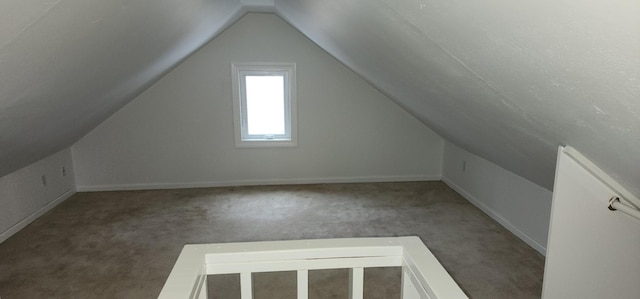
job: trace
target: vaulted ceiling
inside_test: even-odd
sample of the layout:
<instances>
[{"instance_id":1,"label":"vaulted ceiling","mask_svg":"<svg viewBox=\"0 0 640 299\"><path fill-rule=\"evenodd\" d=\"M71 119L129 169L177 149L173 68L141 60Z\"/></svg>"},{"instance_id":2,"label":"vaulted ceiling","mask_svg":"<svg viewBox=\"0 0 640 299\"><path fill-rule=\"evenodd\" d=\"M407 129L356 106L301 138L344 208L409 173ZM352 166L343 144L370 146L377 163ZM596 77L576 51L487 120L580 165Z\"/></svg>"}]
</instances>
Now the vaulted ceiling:
<instances>
[{"instance_id":1,"label":"vaulted ceiling","mask_svg":"<svg viewBox=\"0 0 640 299\"><path fill-rule=\"evenodd\" d=\"M634 193L640 195L640 0L549 0L535 1L489 0L482 1L440 0L113 0L6 0L0 3L0 176L5 175L72 144L248 11L274 12L446 139L546 188L552 189L557 146L567 144L575 147Z\"/></svg>"}]
</instances>

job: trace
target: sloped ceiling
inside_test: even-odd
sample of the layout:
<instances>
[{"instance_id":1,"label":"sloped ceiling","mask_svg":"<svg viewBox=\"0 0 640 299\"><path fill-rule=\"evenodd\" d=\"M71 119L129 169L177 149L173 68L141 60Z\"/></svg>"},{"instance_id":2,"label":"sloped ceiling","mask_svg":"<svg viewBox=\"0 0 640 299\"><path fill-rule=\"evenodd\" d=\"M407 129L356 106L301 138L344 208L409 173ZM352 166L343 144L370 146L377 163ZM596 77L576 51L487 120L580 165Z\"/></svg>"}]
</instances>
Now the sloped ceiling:
<instances>
[{"instance_id":1,"label":"sloped ceiling","mask_svg":"<svg viewBox=\"0 0 640 299\"><path fill-rule=\"evenodd\" d=\"M591 0L530 1L390 0L127 0L62 0L58 1L8 0L0 5L0 177L70 145L247 11L273 11L448 140L544 187L552 189L557 146L571 144L636 194L640 194L640 0L595 1Z\"/></svg>"},{"instance_id":2,"label":"sloped ceiling","mask_svg":"<svg viewBox=\"0 0 640 299\"><path fill-rule=\"evenodd\" d=\"M178 63L242 15L241 3L236 1L178 0L4 0L0 2L0 177L62 149L68 147L133 98Z\"/></svg>"}]
</instances>

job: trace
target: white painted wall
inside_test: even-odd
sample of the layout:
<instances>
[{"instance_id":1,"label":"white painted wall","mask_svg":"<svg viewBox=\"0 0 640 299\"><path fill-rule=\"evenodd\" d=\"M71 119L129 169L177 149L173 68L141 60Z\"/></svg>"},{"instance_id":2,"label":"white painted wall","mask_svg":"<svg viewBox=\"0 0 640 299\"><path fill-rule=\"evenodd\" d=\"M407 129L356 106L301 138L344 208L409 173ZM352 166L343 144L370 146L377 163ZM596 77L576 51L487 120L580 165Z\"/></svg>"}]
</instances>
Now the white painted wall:
<instances>
[{"instance_id":1,"label":"white painted wall","mask_svg":"<svg viewBox=\"0 0 640 299\"><path fill-rule=\"evenodd\" d=\"M440 179L442 158L443 139L433 132L279 18L271 14L249 14L228 29L145 92L96 128L72 147L78 190L140 189L229 185L322 182L385 181ZM298 87L298 148L234 148L232 109L231 62L293 62L297 63Z\"/></svg>"},{"instance_id":2,"label":"white painted wall","mask_svg":"<svg viewBox=\"0 0 640 299\"><path fill-rule=\"evenodd\" d=\"M443 181L471 202L528 244L544 255L546 251L547 238L550 215L552 192L496 165L464 150L446 141L444 148L443 171Z\"/></svg>"},{"instance_id":3,"label":"white painted wall","mask_svg":"<svg viewBox=\"0 0 640 299\"><path fill-rule=\"evenodd\" d=\"M75 193L75 186L71 154L71 150L67 149L0 178L0 242L4 241L55 206ZM42 175L46 175L46 187L42 183ZM67 170L64 176L62 172L63 167Z\"/></svg>"},{"instance_id":4,"label":"white painted wall","mask_svg":"<svg viewBox=\"0 0 640 299\"><path fill-rule=\"evenodd\" d=\"M548 255L546 260L543 290L543 298L600 298L623 299L640 297L640 221L618 211L614 212L608 209L608 200L613 196L626 193L620 189L614 190L609 187L599 178L591 174L599 171L588 170L582 166L584 159L578 161L569 155L561 148L558 155L549 241ZM613 181L605 174L607 180Z\"/></svg>"}]
</instances>

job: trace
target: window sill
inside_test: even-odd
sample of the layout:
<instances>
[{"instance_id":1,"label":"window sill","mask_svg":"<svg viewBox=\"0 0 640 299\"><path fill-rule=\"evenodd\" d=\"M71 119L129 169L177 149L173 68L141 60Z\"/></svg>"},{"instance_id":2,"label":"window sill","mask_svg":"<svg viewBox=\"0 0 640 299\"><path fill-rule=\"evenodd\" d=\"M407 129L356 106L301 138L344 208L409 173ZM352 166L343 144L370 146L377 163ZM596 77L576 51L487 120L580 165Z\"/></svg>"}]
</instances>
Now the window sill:
<instances>
[{"instance_id":1,"label":"window sill","mask_svg":"<svg viewBox=\"0 0 640 299\"><path fill-rule=\"evenodd\" d=\"M297 142L293 140L274 140L261 139L257 140L243 140L235 143L235 148L274 148L293 147L297 147Z\"/></svg>"}]
</instances>

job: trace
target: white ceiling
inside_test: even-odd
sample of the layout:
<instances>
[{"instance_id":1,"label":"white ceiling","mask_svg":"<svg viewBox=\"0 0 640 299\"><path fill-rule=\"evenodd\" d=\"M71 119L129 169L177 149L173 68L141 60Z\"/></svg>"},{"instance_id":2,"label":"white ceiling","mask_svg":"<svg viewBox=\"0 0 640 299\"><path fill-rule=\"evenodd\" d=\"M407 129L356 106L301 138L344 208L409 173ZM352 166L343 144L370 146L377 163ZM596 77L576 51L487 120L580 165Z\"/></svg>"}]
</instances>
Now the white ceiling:
<instances>
[{"instance_id":1,"label":"white ceiling","mask_svg":"<svg viewBox=\"0 0 640 299\"><path fill-rule=\"evenodd\" d=\"M466 1L456 0L141 0L5 0L0 3L0 177L73 143L167 72L174 66L248 11L271 11L276 13L446 139L546 188L552 188L557 146L568 144L578 149L635 194L640 194L640 0L560 0L524 1L502 0Z\"/></svg>"}]
</instances>

